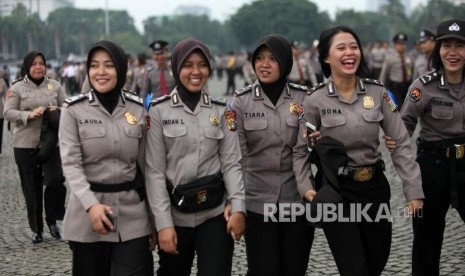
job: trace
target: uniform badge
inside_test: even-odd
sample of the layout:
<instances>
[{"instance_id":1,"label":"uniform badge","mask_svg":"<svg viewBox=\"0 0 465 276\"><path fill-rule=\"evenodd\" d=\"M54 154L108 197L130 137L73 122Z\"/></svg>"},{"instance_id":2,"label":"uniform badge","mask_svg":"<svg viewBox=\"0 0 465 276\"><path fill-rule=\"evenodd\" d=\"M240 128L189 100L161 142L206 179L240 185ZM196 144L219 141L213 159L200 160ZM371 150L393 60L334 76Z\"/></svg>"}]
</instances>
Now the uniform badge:
<instances>
[{"instance_id":1,"label":"uniform badge","mask_svg":"<svg viewBox=\"0 0 465 276\"><path fill-rule=\"evenodd\" d=\"M383 96L387 102L391 110L392 111L396 111L398 107L398 106L395 101L395 99L391 92L392 91L387 90L384 94Z\"/></svg>"},{"instance_id":2,"label":"uniform badge","mask_svg":"<svg viewBox=\"0 0 465 276\"><path fill-rule=\"evenodd\" d=\"M236 126L236 113L232 108L228 102L224 115L226 120L226 122L227 126L230 131L236 131L237 127Z\"/></svg>"},{"instance_id":3,"label":"uniform badge","mask_svg":"<svg viewBox=\"0 0 465 276\"><path fill-rule=\"evenodd\" d=\"M219 124L219 120L216 114L210 114L209 119L211 124L215 126L218 126Z\"/></svg>"},{"instance_id":4,"label":"uniform badge","mask_svg":"<svg viewBox=\"0 0 465 276\"><path fill-rule=\"evenodd\" d=\"M51 90L52 92L53 88L52 84L49 83L47 87L50 92Z\"/></svg>"},{"instance_id":5,"label":"uniform badge","mask_svg":"<svg viewBox=\"0 0 465 276\"><path fill-rule=\"evenodd\" d=\"M126 114L125 112L125 117L127 122L132 125L133 125L137 124L137 120L136 116L132 113L127 112Z\"/></svg>"},{"instance_id":6,"label":"uniform badge","mask_svg":"<svg viewBox=\"0 0 465 276\"><path fill-rule=\"evenodd\" d=\"M293 115L297 115L299 119L303 118L304 113L304 109L303 105L300 105L300 106L296 103L290 103L290 107L289 109L291 114Z\"/></svg>"},{"instance_id":7,"label":"uniform badge","mask_svg":"<svg viewBox=\"0 0 465 276\"><path fill-rule=\"evenodd\" d=\"M369 96L365 96L363 99L363 107L366 109L373 109L374 107L374 101L373 97Z\"/></svg>"},{"instance_id":8,"label":"uniform badge","mask_svg":"<svg viewBox=\"0 0 465 276\"><path fill-rule=\"evenodd\" d=\"M409 91L408 97L411 102L416 102L420 100L422 94L421 90L417 88L413 88L413 89Z\"/></svg>"}]
</instances>

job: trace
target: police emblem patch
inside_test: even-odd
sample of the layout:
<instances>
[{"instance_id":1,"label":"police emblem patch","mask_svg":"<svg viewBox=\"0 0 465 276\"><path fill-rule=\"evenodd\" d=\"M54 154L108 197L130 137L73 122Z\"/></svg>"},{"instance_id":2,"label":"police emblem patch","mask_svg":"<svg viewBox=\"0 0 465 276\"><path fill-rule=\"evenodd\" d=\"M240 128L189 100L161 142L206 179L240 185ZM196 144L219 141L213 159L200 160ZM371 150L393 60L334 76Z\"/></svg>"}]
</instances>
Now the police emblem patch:
<instances>
[{"instance_id":1,"label":"police emblem patch","mask_svg":"<svg viewBox=\"0 0 465 276\"><path fill-rule=\"evenodd\" d=\"M411 102L416 102L420 100L421 98L422 93L420 89L416 88L413 88L413 89L409 91L408 97Z\"/></svg>"},{"instance_id":2,"label":"police emblem patch","mask_svg":"<svg viewBox=\"0 0 465 276\"><path fill-rule=\"evenodd\" d=\"M218 126L219 124L219 120L216 114L210 114L209 119L211 124L215 126Z\"/></svg>"},{"instance_id":3,"label":"police emblem patch","mask_svg":"<svg viewBox=\"0 0 465 276\"><path fill-rule=\"evenodd\" d=\"M373 97L369 96L365 96L363 99L363 107L366 109L373 109L374 107L374 101Z\"/></svg>"},{"instance_id":4,"label":"police emblem patch","mask_svg":"<svg viewBox=\"0 0 465 276\"><path fill-rule=\"evenodd\" d=\"M229 103L227 103L227 107L224 113L224 114L226 121L227 126L230 131L236 131L237 127L236 126L236 113L232 108Z\"/></svg>"},{"instance_id":5,"label":"police emblem patch","mask_svg":"<svg viewBox=\"0 0 465 276\"><path fill-rule=\"evenodd\" d=\"M384 93L383 97L387 102L392 112L393 111L397 111L398 107L398 106L395 101L395 97L393 96L391 91L387 90L386 93Z\"/></svg>"}]
</instances>

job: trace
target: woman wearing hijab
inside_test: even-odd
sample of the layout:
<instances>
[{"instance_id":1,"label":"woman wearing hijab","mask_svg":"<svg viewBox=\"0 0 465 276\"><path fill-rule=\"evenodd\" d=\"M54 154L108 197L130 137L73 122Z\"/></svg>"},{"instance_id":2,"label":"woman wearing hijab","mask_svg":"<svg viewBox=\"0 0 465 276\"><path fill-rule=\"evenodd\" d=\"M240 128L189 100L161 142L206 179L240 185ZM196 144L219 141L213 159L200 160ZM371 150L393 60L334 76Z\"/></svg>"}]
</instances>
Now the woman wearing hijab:
<instances>
[{"instance_id":1,"label":"woman wearing hijab","mask_svg":"<svg viewBox=\"0 0 465 276\"><path fill-rule=\"evenodd\" d=\"M64 218L66 190L64 183L64 179L61 167L59 148L54 146L48 159L39 161L35 155L39 146L44 114L56 113L66 97L63 87L56 81L46 76L46 59L40 51L32 51L25 55L21 69L21 77L11 87L8 93L4 108L4 118L14 125L12 141L15 159L20 177L21 184L26 203L29 224L32 231L32 243L39 243L43 241L43 231L44 225L42 215L44 206L46 221L52 236L57 239L61 238L60 230L56 221Z\"/></svg>"},{"instance_id":2,"label":"woman wearing hijab","mask_svg":"<svg viewBox=\"0 0 465 276\"><path fill-rule=\"evenodd\" d=\"M244 189L240 164L240 151L235 128L234 114L225 102L213 99L203 90L211 73L212 68L210 51L202 42L192 39L187 39L178 43L174 49L171 61L176 87L170 94L152 101L149 113L151 125L147 135L146 164L146 177L148 196L155 219L159 240L160 267L157 275L190 275L195 252L197 256L198 275L231 275L234 240L238 241L241 237L244 227ZM230 201L231 209L227 216L223 217L226 201Z\"/></svg>"},{"instance_id":3,"label":"woman wearing hijab","mask_svg":"<svg viewBox=\"0 0 465 276\"><path fill-rule=\"evenodd\" d=\"M122 48L110 41L99 41L90 49L87 61L87 73L91 89L87 93L67 99L62 110L59 135L64 173L69 183L70 195L68 207L63 224L63 238L69 241L72 252L72 267L73 275L153 275L153 260L151 250L156 238L149 235L153 232L152 218L145 200L143 176L144 143L146 127L146 115L142 100L134 94L122 90L125 82L127 69L127 58Z\"/></svg>"},{"instance_id":4,"label":"woman wearing hijab","mask_svg":"<svg viewBox=\"0 0 465 276\"><path fill-rule=\"evenodd\" d=\"M292 222L274 221L265 215L272 204L276 208L294 203L303 204L303 198L299 193L293 170L292 153L299 131L299 121L303 113L301 104L306 94L307 88L287 81L293 62L291 46L285 38L279 35L273 34L260 39L252 55L252 64L258 79L251 85L236 92L233 106L237 116L237 127L242 155L241 164L244 175L247 213L245 237L248 266L248 275L306 275L314 228L308 226L305 216L299 215ZM278 211L272 216L290 221L288 217Z\"/></svg>"}]
</instances>

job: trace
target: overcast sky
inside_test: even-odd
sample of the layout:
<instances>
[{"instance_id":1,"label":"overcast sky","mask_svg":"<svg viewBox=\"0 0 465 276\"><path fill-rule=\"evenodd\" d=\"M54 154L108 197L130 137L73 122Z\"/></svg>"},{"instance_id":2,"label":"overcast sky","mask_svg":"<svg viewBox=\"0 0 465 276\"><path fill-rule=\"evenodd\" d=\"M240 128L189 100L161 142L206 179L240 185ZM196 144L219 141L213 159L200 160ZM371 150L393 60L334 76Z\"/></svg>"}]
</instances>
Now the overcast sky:
<instances>
[{"instance_id":1,"label":"overcast sky","mask_svg":"<svg viewBox=\"0 0 465 276\"><path fill-rule=\"evenodd\" d=\"M106 3L108 3L108 8L115 10L127 10L129 14L133 17L136 23L136 27L142 31L142 21L150 16L167 15L172 14L179 5L198 5L205 6L211 9L211 17L218 20L223 21L236 12L238 8L245 4L253 2L253 0L203 0L201 1L195 0L113 0L75 0L75 8L105 8ZM313 0L319 7L319 11L327 11L332 18L338 9L354 9L360 11L365 10L367 0L353 0L349 1L335 0ZM421 2L423 3L427 0L411 0L412 5L414 6Z\"/></svg>"}]
</instances>

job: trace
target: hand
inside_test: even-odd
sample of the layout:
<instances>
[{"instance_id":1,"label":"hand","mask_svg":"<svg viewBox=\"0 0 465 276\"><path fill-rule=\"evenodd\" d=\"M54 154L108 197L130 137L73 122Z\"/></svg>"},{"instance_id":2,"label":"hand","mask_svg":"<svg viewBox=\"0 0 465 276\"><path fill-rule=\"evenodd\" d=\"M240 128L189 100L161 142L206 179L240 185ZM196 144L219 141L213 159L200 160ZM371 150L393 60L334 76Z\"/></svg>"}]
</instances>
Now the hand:
<instances>
[{"instance_id":1,"label":"hand","mask_svg":"<svg viewBox=\"0 0 465 276\"><path fill-rule=\"evenodd\" d=\"M307 201L312 202L314 197L317 193L314 189L312 189L308 190L305 194L304 197Z\"/></svg>"},{"instance_id":2,"label":"hand","mask_svg":"<svg viewBox=\"0 0 465 276\"><path fill-rule=\"evenodd\" d=\"M321 138L321 132L319 131L315 131L308 135L307 129L304 129L302 135L304 139L308 136L312 138L311 141L311 145L309 146L313 147L317 141L317 140Z\"/></svg>"},{"instance_id":3,"label":"hand","mask_svg":"<svg viewBox=\"0 0 465 276\"><path fill-rule=\"evenodd\" d=\"M48 107L50 111L53 111L57 109L58 107L59 106L52 105L51 101L49 104L49 107Z\"/></svg>"},{"instance_id":4,"label":"hand","mask_svg":"<svg viewBox=\"0 0 465 276\"><path fill-rule=\"evenodd\" d=\"M177 250L177 235L175 230L174 227L170 227L162 230L158 232L158 240L160 249L169 254L174 254L176 255L180 253Z\"/></svg>"},{"instance_id":5,"label":"hand","mask_svg":"<svg viewBox=\"0 0 465 276\"><path fill-rule=\"evenodd\" d=\"M245 217L244 213L240 212L236 212L231 215L227 221L227 233L231 235L232 239L235 241L239 241L241 238L244 232L245 228Z\"/></svg>"},{"instance_id":6,"label":"hand","mask_svg":"<svg viewBox=\"0 0 465 276\"><path fill-rule=\"evenodd\" d=\"M390 136L384 135L383 138L385 140L385 144L389 152L393 152L396 146L396 144L395 140L393 140Z\"/></svg>"},{"instance_id":7,"label":"hand","mask_svg":"<svg viewBox=\"0 0 465 276\"><path fill-rule=\"evenodd\" d=\"M228 203L225 207L223 215L224 215L224 219L228 222L231 216L231 212L232 206L231 208L231 203Z\"/></svg>"},{"instance_id":8,"label":"hand","mask_svg":"<svg viewBox=\"0 0 465 276\"><path fill-rule=\"evenodd\" d=\"M152 233L150 238L149 239L149 249L152 251L154 251L156 247L156 245L158 241L158 237L157 233L158 234L156 230L155 229Z\"/></svg>"},{"instance_id":9,"label":"hand","mask_svg":"<svg viewBox=\"0 0 465 276\"><path fill-rule=\"evenodd\" d=\"M44 107L36 107L38 108L34 108L29 114L28 119L32 120L42 117L43 113L44 113L45 109Z\"/></svg>"},{"instance_id":10,"label":"hand","mask_svg":"<svg viewBox=\"0 0 465 276\"><path fill-rule=\"evenodd\" d=\"M410 217L414 216L416 212L417 212L423 208L423 200L421 199L416 199L408 202L408 213L409 217Z\"/></svg>"},{"instance_id":11,"label":"hand","mask_svg":"<svg viewBox=\"0 0 465 276\"><path fill-rule=\"evenodd\" d=\"M93 230L98 233L104 235L108 234L108 232L106 228L105 229L105 225L112 230L113 226L113 225L109 219L107 218L106 214L113 214L110 206L105 205L101 204L98 203L91 206L88 210L88 214Z\"/></svg>"}]
</instances>

